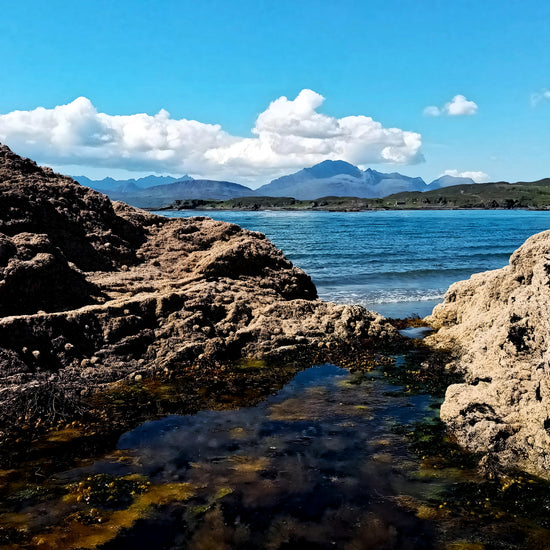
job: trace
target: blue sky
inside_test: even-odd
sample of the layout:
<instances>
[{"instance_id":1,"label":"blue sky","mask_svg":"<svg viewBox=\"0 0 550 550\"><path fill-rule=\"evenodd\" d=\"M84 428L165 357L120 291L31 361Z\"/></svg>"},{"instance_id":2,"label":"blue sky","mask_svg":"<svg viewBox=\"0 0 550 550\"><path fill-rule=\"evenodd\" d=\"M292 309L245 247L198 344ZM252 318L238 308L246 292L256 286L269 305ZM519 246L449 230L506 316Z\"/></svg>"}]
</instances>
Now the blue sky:
<instances>
[{"instance_id":1,"label":"blue sky","mask_svg":"<svg viewBox=\"0 0 550 550\"><path fill-rule=\"evenodd\" d=\"M0 21L0 47L2 74L0 85L0 139L18 152L65 172L93 176L157 173L190 174L256 185L326 158L339 158L383 171L397 171L431 180L448 171L475 173L478 180L533 180L550 175L550 5L539 1L485 0L481 2L416 0L356 1L309 0L295 1L134 0L24 1L3 3Z\"/></svg>"}]
</instances>

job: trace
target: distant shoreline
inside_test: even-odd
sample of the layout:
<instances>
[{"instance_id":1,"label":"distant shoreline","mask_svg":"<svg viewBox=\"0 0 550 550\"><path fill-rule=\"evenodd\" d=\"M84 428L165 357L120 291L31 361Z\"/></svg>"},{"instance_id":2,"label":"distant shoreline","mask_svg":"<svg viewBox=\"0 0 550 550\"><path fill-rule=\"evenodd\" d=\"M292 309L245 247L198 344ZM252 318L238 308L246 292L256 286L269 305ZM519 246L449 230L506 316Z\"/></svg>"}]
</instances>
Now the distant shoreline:
<instances>
[{"instance_id":1,"label":"distant shoreline","mask_svg":"<svg viewBox=\"0 0 550 550\"><path fill-rule=\"evenodd\" d=\"M167 206L144 208L149 211L183 211L187 210L208 211L313 211L340 212L385 211L432 211L455 210L511 210L544 211L550 210L550 205L500 204L495 201L485 204L458 205L452 203L422 204L383 199L362 199L351 197L330 197L313 200L299 200L288 198L266 198L248 197L243 199L215 200L192 199L175 201Z\"/></svg>"},{"instance_id":2,"label":"distant shoreline","mask_svg":"<svg viewBox=\"0 0 550 550\"><path fill-rule=\"evenodd\" d=\"M365 212L388 211L478 211L501 210L548 211L550 211L550 208L537 208L525 207L511 208L497 207L493 208L479 207L472 207L470 208L462 207L417 208L365 208L361 209L313 208L270 208L264 207L255 209L255 208L182 208L160 207L158 208L144 208L144 210L151 212L171 212L195 210L200 211L220 211L267 212L271 211L292 212L304 212L308 211L325 212L337 212L350 213Z\"/></svg>"}]
</instances>

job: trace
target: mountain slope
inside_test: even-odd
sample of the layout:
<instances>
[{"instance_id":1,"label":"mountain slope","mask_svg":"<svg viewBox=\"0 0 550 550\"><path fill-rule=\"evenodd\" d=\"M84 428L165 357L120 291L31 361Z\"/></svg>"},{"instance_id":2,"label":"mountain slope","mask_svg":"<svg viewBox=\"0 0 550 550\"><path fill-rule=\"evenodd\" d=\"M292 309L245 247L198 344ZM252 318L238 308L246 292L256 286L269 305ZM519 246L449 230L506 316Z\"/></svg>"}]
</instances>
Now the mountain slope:
<instances>
[{"instance_id":1,"label":"mountain slope","mask_svg":"<svg viewBox=\"0 0 550 550\"><path fill-rule=\"evenodd\" d=\"M187 181L179 181L172 183L129 192L110 192L109 197L113 200L119 200L134 206L144 208L153 208L165 206L176 200L195 199L213 199L224 200L246 196L254 196L256 192L245 186L233 182L209 180L189 180Z\"/></svg>"},{"instance_id":2,"label":"mountain slope","mask_svg":"<svg viewBox=\"0 0 550 550\"><path fill-rule=\"evenodd\" d=\"M392 173L382 173L369 168L364 173L372 188L373 194L365 198L375 198L384 197L390 194L406 191L424 191L430 188L428 187L422 178L405 176L396 172Z\"/></svg>"},{"instance_id":3,"label":"mountain slope","mask_svg":"<svg viewBox=\"0 0 550 550\"><path fill-rule=\"evenodd\" d=\"M223 200L256 195L255 191L245 186L230 182L210 180L195 180L191 177L186 175L179 179L169 176L156 176L152 175L140 179L118 180L111 178L105 178L101 180L92 180L84 176L78 176L74 178L80 184L105 194L112 200L118 200L137 207L146 208L152 208L164 206L176 200L195 199L204 199L209 200L216 199Z\"/></svg>"},{"instance_id":4,"label":"mountain slope","mask_svg":"<svg viewBox=\"0 0 550 550\"><path fill-rule=\"evenodd\" d=\"M386 174L370 169L363 171L351 164L343 161L331 161L327 160L314 166L277 179L257 189L257 195L278 197L289 196L301 200L310 200L326 196L352 196L362 198L371 198L387 196L392 193L404 191L420 191L429 188L421 178L413 178L396 173Z\"/></svg>"},{"instance_id":5,"label":"mountain slope","mask_svg":"<svg viewBox=\"0 0 550 550\"><path fill-rule=\"evenodd\" d=\"M503 182L461 185L446 187L439 189L429 190L423 193L413 192L400 193L389 196L385 200L394 202L405 208L518 208L540 208L547 209L550 205L550 177L533 182L521 182L511 183Z\"/></svg>"}]
</instances>

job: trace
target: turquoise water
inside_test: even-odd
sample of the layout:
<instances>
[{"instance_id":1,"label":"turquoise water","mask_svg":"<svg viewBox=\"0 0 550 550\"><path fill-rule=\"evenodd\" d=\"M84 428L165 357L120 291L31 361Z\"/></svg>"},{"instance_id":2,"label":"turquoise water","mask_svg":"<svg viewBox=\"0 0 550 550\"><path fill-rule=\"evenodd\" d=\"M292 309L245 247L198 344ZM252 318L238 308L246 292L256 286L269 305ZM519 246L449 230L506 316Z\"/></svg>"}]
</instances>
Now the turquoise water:
<instances>
[{"instance_id":1,"label":"turquoise water","mask_svg":"<svg viewBox=\"0 0 550 550\"><path fill-rule=\"evenodd\" d=\"M236 223L246 228L264 233L279 247L294 264L302 268L312 277L321 298L342 303L357 303L388 316L403 317L411 314L428 315L451 283L470 277L473 273L499 268L507 264L510 254L531 235L550 228L550 212L494 210L486 211L383 211L348 213L338 212L302 212L280 211L244 212L234 211L211 211L203 212L195 211L158 212L163 215L173 217L205 215L220 220Z\"/></svg>"}]
</instances>

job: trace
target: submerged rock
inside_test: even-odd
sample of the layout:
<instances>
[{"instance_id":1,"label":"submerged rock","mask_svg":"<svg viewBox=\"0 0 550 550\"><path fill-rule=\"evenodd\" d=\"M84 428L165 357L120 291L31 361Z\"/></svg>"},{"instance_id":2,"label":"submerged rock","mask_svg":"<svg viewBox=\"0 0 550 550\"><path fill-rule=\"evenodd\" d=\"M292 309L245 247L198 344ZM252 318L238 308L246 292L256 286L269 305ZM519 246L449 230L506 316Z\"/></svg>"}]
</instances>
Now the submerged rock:
<instances>
[{"instance_id":1,"label":"submerged rock","mask_svg":"<svg viewBox=\"0 0 550 550\"><path fill-rule=\"evenodd\" d=\"M465 374L465 383L450 385L441 409L441 417L463 446L471 450L489 453L505 467L519 467L550 479L550 230L529 238L511 257L509 265L501 269L473 275L469 280L456 283L449 288L442 304L438 305L427 319L438 331L426 340L439 347L454 349L458 357L456 364Z\"/></svg>"},{"instance_id":2,"label":"submerged rock","mask_svg":"<svg viewBox=\"0 0 550 550\"><path fill-rule=\"evenodd\" d=\"M310 277L294 266L264 235L209 218L167 219L138 210L122 203L112 203L107 197L12 153L6 146L0 146L0 417L4 423L14 422L26 403L40 410L67 404L72 396L87 395L105 384L126 378L136 380L150 373L178 372L199 365L243 358L284 357L289 354L345 346L361 346L398 339L397 331L378 315L357 306L337 305L320 301Z\"/></svg>"}]
</instances>

